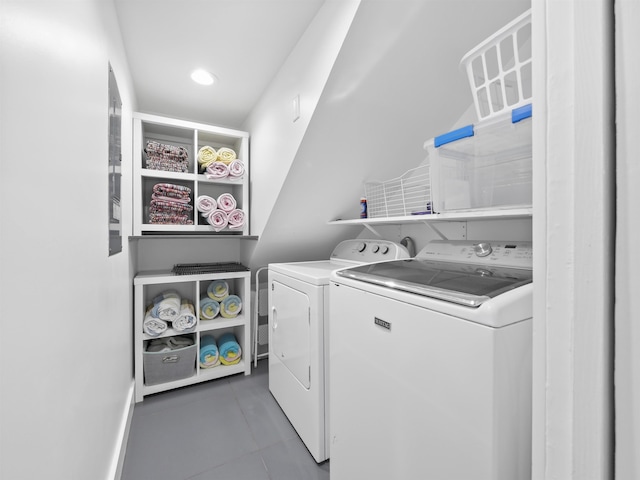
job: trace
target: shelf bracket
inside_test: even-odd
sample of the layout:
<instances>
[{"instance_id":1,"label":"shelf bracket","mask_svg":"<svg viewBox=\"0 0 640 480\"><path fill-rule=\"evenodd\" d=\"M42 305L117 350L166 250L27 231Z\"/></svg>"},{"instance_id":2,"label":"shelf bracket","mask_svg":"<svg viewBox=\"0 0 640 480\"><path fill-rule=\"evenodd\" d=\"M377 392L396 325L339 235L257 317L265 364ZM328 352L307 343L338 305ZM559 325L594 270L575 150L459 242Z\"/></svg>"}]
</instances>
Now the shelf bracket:
<instances>
[{"instance_id":1,"label":"shelf bracket","mask_svg":"<svg viewBox=\"0 0 640 480\"><path fill-rule=\"evenodd\" d=\"M443 240L448 240L448 238L437 228L433 222L429 221L424 221L423 223L425 224L435 233Z\"/></svg>"},{"instance_id":2,"label":"shelf bracket","mask_svg":"<svg viewBox=\"0 0 640 480\"><path fill-rule=\"evenodd\" d=\"M363 225L370 231L379 238L382 238L382 235L368 223L364 223Z\"/></svg>"}]
</instances>

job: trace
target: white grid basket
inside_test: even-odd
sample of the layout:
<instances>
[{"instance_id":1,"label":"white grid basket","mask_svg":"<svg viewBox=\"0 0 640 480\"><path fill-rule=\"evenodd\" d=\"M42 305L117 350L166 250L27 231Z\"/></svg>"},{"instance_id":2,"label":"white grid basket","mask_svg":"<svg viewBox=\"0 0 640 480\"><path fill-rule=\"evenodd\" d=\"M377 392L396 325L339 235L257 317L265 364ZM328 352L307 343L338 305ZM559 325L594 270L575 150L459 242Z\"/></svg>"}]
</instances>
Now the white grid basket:
<instances>
[{"instance_id":1,"label":"white grid basket","mask_svg":"<svg viewBox=\"0 0 640 480\"><path fill-rule=\"evenodd\" d=\"M477 115L480 120L492 117L507 109L513 109L531 102L532 94L531 12L528 10L470 51L462 58L460 65L466 69L469 83L473 96Z\"/></svg>"},{"instance_id":2,"label":"white grid basket","mask_svg":"<svg viewBox=\"0 0 640 480\"><path fill-rule=\"evenodd\" d=\"M408 171L400 177L386 181L376 181L366 182L364 186L367 203L368 218L404 216L431 213L431 182L429 165L423 165Z\"/></svg>"}]
</instances>

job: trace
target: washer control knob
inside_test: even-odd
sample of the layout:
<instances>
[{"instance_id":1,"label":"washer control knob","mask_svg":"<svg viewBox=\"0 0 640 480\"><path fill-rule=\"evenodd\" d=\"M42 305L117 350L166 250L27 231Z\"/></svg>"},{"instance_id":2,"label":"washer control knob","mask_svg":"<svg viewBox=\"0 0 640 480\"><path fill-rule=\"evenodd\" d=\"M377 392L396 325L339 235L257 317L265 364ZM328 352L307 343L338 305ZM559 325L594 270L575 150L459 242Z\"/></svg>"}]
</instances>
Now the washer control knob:
<instances>
[{"instance_id":1,"label":"washer control knob","mask_svg":"<svg viewBox=\"0 0 640 480\"><path fill-rule=\"evenodd\" d=\"M490 255L492 252L492 248L490 243L486 242L482 242L475 245L474 248L475 254L479 257L484 257Z\"/></svg>"},{"instance_id":2,"label":"washer control knob","mask_svg":"<svg viewBox=\"0 0 640 480\"><path fill-rule=\"evenodd\" d=\"M373 253L378 253L379 249L380 251L380 246L378 245L374 245L372 249Z\"/></svg>"},{"instance_id":3,"label":"washer control knob","mask_svg":"<svg viewBox=\"0 0 640 480\"><path fill-rule=\"evenodd\" d=\"M356 248L358 252L363 252L366 248L366 244L363 242L361 242L357 244Z\"/></svg>"},{"instance_id":4,"label":"washer control knob","mask_svg":"<svg viewBox=\"0 0 640 480\"><path fill-rule=\"evenodd\" d=\"M381 249L381 253L384 255L388 253L389 251L389 247L387 246L383 246Z\"/></svg>"}]
</instances>

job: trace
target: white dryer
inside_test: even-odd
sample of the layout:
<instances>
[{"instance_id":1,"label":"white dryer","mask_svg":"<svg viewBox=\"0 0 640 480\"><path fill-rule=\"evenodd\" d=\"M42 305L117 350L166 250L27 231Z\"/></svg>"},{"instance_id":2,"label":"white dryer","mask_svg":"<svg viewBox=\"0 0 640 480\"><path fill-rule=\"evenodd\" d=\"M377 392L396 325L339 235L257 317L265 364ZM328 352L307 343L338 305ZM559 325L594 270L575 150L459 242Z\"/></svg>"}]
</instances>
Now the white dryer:
<instances>
[{"instance_id":1,"label":"white dryer","mask_svg":"<svg viewBox=\"0 0 640 480\"><path fill-rule=\"evenodd\" d=\"M532 252L531 243L517 242L475 243L464 241L436 241L428 244L415 258L346 268L334 272L331 277L331 384L331 480L363 478L370 480L408 479L469 480L531 480Z\"/></svg>"},{"instance_id":2,"label":"white dryer","mask_svg":"<svg viewBox=\"0 0 640 480\"><path fill-rule=\"evenodd\" d=\"M329 280L331 272L339 268L410 257L405 247L397 243L383 240L369 240L355 239L343 241L335 247L329 260L305 262L270 264L268 273L269 303L269 389L314 458L319 463L329 458L329 410L328 406L329 354Z\"/></svg>"}]
</instances>

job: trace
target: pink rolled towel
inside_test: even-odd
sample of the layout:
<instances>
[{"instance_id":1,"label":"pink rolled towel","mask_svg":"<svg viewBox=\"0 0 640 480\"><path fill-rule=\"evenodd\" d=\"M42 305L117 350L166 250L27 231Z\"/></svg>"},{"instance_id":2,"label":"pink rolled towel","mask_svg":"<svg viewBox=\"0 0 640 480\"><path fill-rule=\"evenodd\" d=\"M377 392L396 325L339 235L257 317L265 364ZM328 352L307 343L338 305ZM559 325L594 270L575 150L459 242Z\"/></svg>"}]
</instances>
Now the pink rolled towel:
<instances>
[{"instance_id":1,"label":"pink rolled towel","mask_svg":"<svg viewBox=\"0 0 640 480\"><path fill-rule=\"evenodd\" d=\"M207 166L205 175L209 179L220 179L228 177L230 173L229 167L225 164L221 162L215 161Z\"/></svg>"},{"instance_id":2,"label":"pink rolled towel","mask_svg":"<svg viewBox=\"0 0 640 480\"><path fill-rule=\"evenodd\" d=\"M245 221L245 214L243 210L239 209L235 209L229 213L228 218L229 228L233 230L243 228Z\"/></svg>"},{"instance_id":3,"label":"pink rolled towel","mask_svg":"<svg viewBox=\"0 0 640 480\"><path fill-rule=\"evenodd\" d=\"M228 213L236 209L237 205L235 198L231 194L227 193L224 193L218 197L217 202L218 208L222 210L227 213Z\"/></svg>"},{"instance_id":4,"label":"pink rolled towel","mask_svg":"<svg viewBox=\"0 0 640 480\"><path fill-rule=\"evenodd\" d=\"M230 179L239 179L243 176L245 172L245 168L243 163L240 159L236 159L231 162L228 167Z\"/></svg>"},{"instance_id":5,"label":"pink rolled towel","mask_svg":"<svg viewBox=\"0 0 640 480\"><path fill-rule=\"evenodd\" d=\"M207 218L208 223L212 226L215 231L218 232L224 229L228 224L228 217L227 213L219 209L215 209L217 210L212 211Z\"/></svg>"},{"instance_id":6,"label":"pink rolled towel","mask_svg":"<svg viewBox=\"0 0 640 480\"><path fill-rule=\"evenodd\" d=\"M217 208L217 203L215 199L206 195L202 195L197 198L196 203L196 207L198 211L202 213L206 217L210 213Z\"/></svg>"}]
</instances>

